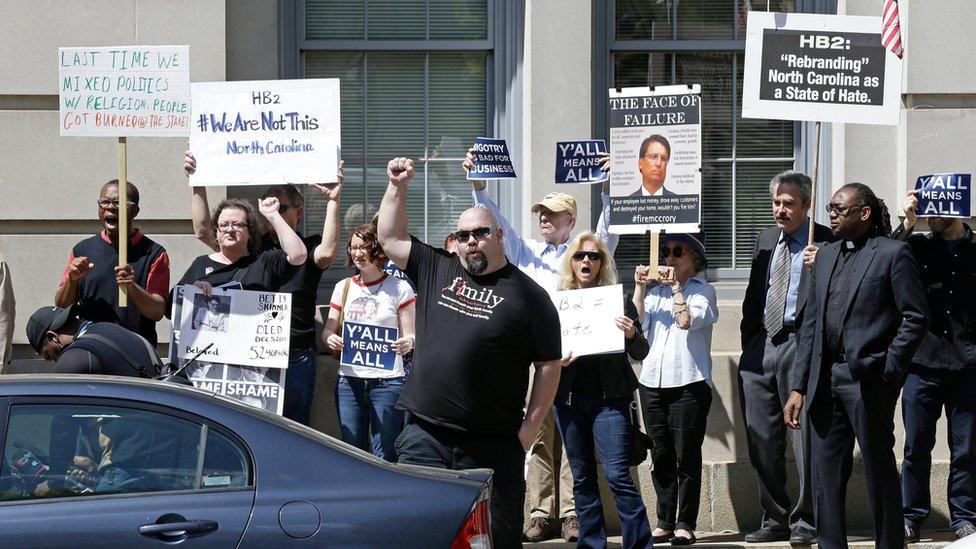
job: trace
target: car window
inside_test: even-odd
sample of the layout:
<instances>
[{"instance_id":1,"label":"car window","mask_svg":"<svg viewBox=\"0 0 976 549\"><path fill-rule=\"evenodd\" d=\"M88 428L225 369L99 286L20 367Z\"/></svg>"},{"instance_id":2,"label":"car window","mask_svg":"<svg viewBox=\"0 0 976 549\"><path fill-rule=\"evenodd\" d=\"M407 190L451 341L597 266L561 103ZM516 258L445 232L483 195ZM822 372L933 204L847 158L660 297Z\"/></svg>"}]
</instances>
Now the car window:
<instances>
[{"instance_id":1,"label":"car window","mask_svg":"<svg viewBox=\"0 0 976 549\"><path fill-rule=\"evenodd\" d=\"M11 406L0 467L0 500L36 498L68 497L109 493L152 492L195 489L202 425L159 412L131 408L89 405L22 404Z\"/></svg>"},{"instance_id":2,"label":"car window","mask_svg":"<svg viewBox=\"0 0 976 549\"><path fill-rule=\"evenodd\" d=\"M201 488L239 487L249 485L249 468L246 456L239 446L217 431L209 430L207 439L206 452L202 471Z\"/></svg>"}]
</instances>

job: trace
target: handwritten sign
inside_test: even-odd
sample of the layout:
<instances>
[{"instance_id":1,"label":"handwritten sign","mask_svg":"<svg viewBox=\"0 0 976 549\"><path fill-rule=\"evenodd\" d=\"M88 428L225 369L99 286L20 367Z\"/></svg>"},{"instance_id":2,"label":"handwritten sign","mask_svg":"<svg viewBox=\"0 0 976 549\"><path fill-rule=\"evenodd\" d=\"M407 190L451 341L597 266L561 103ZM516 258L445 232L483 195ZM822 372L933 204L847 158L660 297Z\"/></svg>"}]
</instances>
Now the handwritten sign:
<instances>
[{"instance_id":1,"label":"handwritten sign","mask_svg":"<svg viewBox=\"0 0 976 549\"><path fill-rule=\"evenodd\" d=\"M915 214L920 217L934 217L967 218L971 217L976 209L971 183L972 175L956 173L941 173L918 177L915 188L919 203Z\"/></svg>"},{"instance_id":2,"label":"handwritten sign","mask_svg":"<svg viewBox=\"0 0 976 549\"><path fill-rule=\"evenodd\" d=\"M343 324L343 347L340 361L341 365L347 366L373 368L390 371L394 370L396 361L396 354L392 345L398 338L398 329L394 328L354 323L347 320Z\"/></svg>"},{"instance_id":3,"label":"handwritten sign","mask_svg":"<svg viewBox=\"0 0 976 549\"><path fill-rule=\"evenodd\" d=\"M270 368L287 368L290 337L291 307L291 294L215 288L211 297L204 296L194 285L184 285L182 291L183 301L179 319L179 345L177 353L178 358L192 358L209 344L214 343L199 359L203 361Z\"/></svg>"},{"instance_id":4,"label":"handwritten sign","mask_svg":"<svg viewBox=\"0 0 976 549\"><path fill-rule=\"evenodd\" d=\"M882 18L874 17L758 12L753 11L748 14L743 83L742 117L792 120L897 125L899 118L902 68L900 59L881 44Z\"/></svg>"},{"instance_id":5,"label":"handwritten sign","mask_svg":"<svg viewBox=\"0 0 976 549\"><path fill-rule=\"evenodd\" d=\"M584 289L557 291L551 297L558 311L562 335L562 355L567 356L570 352L575 356L581 356L624 351L624 333L616 326L615 318L623 315L623 288L620 284Z\"/></svg>"},{"instance_id":6,"label":"handwritten sign","mask_svg":"<svg viewBox=\"0 0 976 549\"><path fill-rule=\"evenodd\" d=\"M121 47L58 48L59 75L60 136L102 136L122 137L137 136L186 136L189 132L190 111L189 46L125 46Z\"/></svg>"},{"instance_id":7,"label":"handwritten sign","mask_svg":"<svg viewBox=\"0 0 976 549\"><path fill-rule=\"evenodd\" d=\"M602 182L609 178L609 174L599 168L601 158L607 151L605 142L601 140L587 140L583 141L556 142L556 159L555 184L586 184Z\"/></svg>"},{"instance_id":8,"label":"handwritten sign","mask_svg":"<svg viewBox=\"0 0 976 549\"><path fill-rule=\"evenodd\" d=\"M340 91L338 79L302 79L298 80L195 83L191 85L192 115L190 135L190 149L197 158L197 170L189 179L190 186L279 184L284 183L306 184L335 181L339 158L340 136Z\"/></svg>"},{"instance_id":9,"label":"handwritten sign","mask_svg":"<svg viewBox=\"0 0 976 549\"><path fill-rule=\"evenodd\" d=\"M502 139L497 139L481 137L477 137L473 145L474 165L467 175L467 180L498 179L512 179L517 178L506 141Z\"/></svg>"}]
</instances>

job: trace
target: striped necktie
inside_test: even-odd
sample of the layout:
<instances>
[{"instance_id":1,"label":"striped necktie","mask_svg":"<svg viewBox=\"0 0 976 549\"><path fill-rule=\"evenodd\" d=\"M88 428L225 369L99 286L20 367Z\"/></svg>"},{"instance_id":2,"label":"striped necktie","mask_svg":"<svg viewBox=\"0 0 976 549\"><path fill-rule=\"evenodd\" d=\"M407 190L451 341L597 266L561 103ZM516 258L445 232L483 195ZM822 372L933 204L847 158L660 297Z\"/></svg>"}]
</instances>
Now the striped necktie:
<instances>
[{"instance_id":1,"label":"striped necktie","mask_svg":"<svg viewBox=\"0 0 976 549\"><path fill-rule=\"evenodd\" d=\"M787 295L789 290L791 258L788 244L790 237L784 234L777 247L775 263L772 270L764 315L764 325L770 338L775 337L783 327Z\"/></svg>"}]
</instances>

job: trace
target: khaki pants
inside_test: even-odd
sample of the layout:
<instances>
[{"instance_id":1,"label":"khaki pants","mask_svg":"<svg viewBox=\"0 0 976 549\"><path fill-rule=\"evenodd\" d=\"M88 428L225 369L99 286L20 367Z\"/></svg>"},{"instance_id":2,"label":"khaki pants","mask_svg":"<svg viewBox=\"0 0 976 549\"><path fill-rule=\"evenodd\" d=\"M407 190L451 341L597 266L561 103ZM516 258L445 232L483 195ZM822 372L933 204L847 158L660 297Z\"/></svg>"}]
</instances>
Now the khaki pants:
<instances>
[{"instance_id":1,"label":"khaki pants","mask_svg":"<svg viewBox=\"0 0 976 549\"><path fill-rule=\"evenodd\" d=\"M573 494L573 479L562 441L551 409L546 417L539 435L529 451L526 484L526 494L529 518L558 518L576 517L575 504ZM558 467L559 480L558 489L555 482L555 471Z\"/></svg>"}]
</instances>

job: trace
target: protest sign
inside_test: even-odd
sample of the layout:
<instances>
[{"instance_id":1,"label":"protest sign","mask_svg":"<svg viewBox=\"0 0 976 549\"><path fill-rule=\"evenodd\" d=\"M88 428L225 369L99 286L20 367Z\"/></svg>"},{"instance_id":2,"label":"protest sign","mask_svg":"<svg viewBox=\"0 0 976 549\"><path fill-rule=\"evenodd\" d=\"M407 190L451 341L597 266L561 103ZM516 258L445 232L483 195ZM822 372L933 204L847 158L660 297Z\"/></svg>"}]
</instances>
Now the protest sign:
<instances>
[{"instance_id":1,"label":"protest sign","mask_svg":"<svg viewBox=\"0 0 976 549\"><path fill-rule=\"evenodd\" d=\"M195 83L191 85L192 121L190 133L190 148L197 160L197 169L189 178L190 186L279 184L288 183L300 184L334 182L338 168L340 140L340 95L338 79L301 79L297 80Z\"/></svg>"},{"instance_id":2,"label":"protest sign","mask_svg":"<svg viewBox=\"0 0 976 549\"><path fill-rule=\"evenodd\" d=\"M759 12L752 11L748 16L744 67L742 117L755 118L894 125L899 122L902 65L900 59L881 44L882 20L878 17Z\"/></svg>"},{"instance_id":3,"label":"protest sign","mask_svg":"<svg viewBox=\"0 0 976 549\"><path fill-rule=\"evenodd\" d=\"M559 314L562 338L562 355L567 356L570 352L575 356L620 352L624 350L624 333L616 326L615 318L623 315L623 286L619 284L585 289L558 291L550 295Z\"/></svg>"},{"instance_id":4,"label":"protest sign","mask_svg":"<svg viewBox=\"0 0 976 549\"><path fill-rule=\"evenodd\" d=\"M614 176L610 181L610 231L616 234L640 234L646 231L697 232L701 221L701 114L700 86L690 85L613 89L609 91L610 150L614 160Z\"/></svg>"},{"instance_id":5,"label":"protest sign","mask_svg":"<svg viewBox=\"0 0 976 549\"><path fill-rule=\"evenodd\" d=\"M473 145L474 165L467 175L467 180L499 179L512 179L517 178L506 141L502 139L497 139L481 137L477 137Z\"/></svg>"},{"instance_id":6,"label":"protest sign","mask_svg":"<svg viewBox=\"0 0 976 549\"><path fill-rule=\"evenodd\" d=\"M150 136L187 136L189 132L190 111L189 46L125 46L121 47L71 47L58 49L59 75L60 136L98 136L107 137Z\"/></svg>"},{"instance_id":7,"label":"protest sign","mask_svg":"<svg viewBox=\"0 0 976 549\"><path fill-rule=\"evenodd\" d=\"M606 181L609 177L608 173L599 168L600 160L607 151L604 140L587 140L583 141L556 142L556 157L555 184L588 184Z\"/></svg>"},{"instance_id":8,"label":"protest sign","mask_svg":"<svg viewBox=\"0 0 976 549\"><path fill-rule=\"evenodd\" d=\"M205 297L195 286L185 285L182 291L182 307L179 318L179 341L177 352L179 358L192 358L208 345L213 344L200 358L205 361L268 368L287 368L290 337L291 307L291 295L286 293L263 292L215 288L211 297Z\"/></svg>"},{"instance_id":9,"label":"protest sign","mask_svg":"<svg viewBox=\"0 0 976 549\"><path fill-rule=\"evenodd\" d=\"M919 202L916 211L917 217L933 217L970 218L976 210L976 201L971 189L972 174L950 173L940 173L918 177L914 187Z\"/></svg>"},{"instance_id":10,"label":"protest sign","mask_svg":"<svg viewBox=\"0 0 976 549\"><path fill-rule=\"evenodd\" d=\"M340 360L341 365L347 366L373 368L391 371L395 368L397 355L392 345L398 338L398 329L394 327L387 327L351 322L347 319L343 324L343 347Z\"/></svg>"},{"instance_id":11,"label":"protest sign","mask_svg":"<svg viewBox=\"0 0 976 549\"><path fill-rule=\"evenodd\" d=\"M195 387L236 400L248 405L263 409L281 415L283 411L285 377L288 370L282 369L241 366L219 363L195 362L186 368L187 375Z\"/></svg>"}]
</instances>

